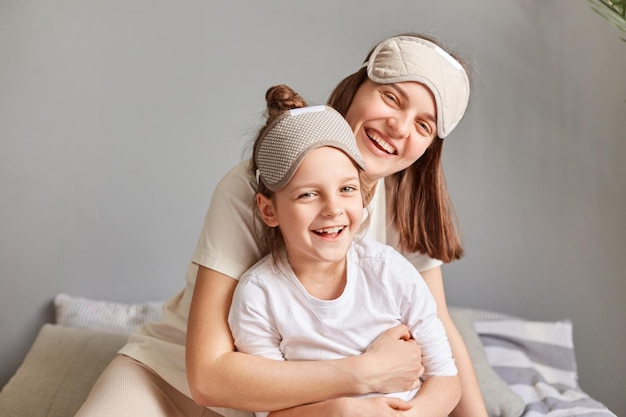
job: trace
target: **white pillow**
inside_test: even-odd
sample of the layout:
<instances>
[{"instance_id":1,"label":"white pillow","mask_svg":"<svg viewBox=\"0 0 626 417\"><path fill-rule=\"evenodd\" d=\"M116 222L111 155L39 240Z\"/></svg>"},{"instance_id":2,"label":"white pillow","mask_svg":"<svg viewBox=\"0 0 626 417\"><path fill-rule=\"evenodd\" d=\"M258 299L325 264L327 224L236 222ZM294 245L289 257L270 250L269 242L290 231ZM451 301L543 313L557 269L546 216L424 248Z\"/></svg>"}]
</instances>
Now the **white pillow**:
<instances>
[{"instance_id":1,"label":"white pillow","mask_svg":"<svg viewBox=\"0 0 626 417\"><path fill-rule=\"evenodd\" d=\"M152 301L130 304L100 300L95 300L82 297L75 297L62 293L55 297L54 302L56 313L56 322L67 327L81 328L121 334L130 334L138 327L146 322L161 320L163 301Z\"/></svg>"}]
</instances>

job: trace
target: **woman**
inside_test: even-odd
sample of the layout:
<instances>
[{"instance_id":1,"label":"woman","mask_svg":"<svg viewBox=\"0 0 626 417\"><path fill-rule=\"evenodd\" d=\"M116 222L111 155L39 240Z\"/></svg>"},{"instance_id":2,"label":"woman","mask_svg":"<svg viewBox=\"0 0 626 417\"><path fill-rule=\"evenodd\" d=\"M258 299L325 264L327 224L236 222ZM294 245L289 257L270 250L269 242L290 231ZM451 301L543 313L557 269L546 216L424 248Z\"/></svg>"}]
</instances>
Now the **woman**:
<instances>
[{"instance_id":1,"label":"woman","mask_svg":"<svg viewBox=\"0 0 626 417\"><path fill-rule=\"evenodd\" d=\"M231 299L239 277L261 257L256 237L258 225L254 215L253 199L256 189L256 179L245 163L232 169L216 187L195 252L187 272L185 288L165 304L162 322L148 324L137 331L101 376L78 416L112 415L202 415L209 412L203 406L274 410L331 399L342 405L341 397L359 394L413 390L420 385L421 365L419 347L412 341L406 326L394 327L385 333L362 355L339 360L312 362L279 362L236 352L227 320ZM467 351L447 311L440 264L462 257L462 250L455 232L451 207L448 203L440 162L442 142L462 117L469 98L469 85L466 74L459 62L435 45L420 36L387 38L372 53L369 63L339 84L328 102L345 116L354 131L368 169L365 181L371 187L368 235L401 249L421 273L433 294L456 360L462 387L462 397L452 416L487 416ZM368 406L352 410L355 416L372 413ZM221 414L231 415L232 410L224 409Z\"/></svg>"}]
</instances>

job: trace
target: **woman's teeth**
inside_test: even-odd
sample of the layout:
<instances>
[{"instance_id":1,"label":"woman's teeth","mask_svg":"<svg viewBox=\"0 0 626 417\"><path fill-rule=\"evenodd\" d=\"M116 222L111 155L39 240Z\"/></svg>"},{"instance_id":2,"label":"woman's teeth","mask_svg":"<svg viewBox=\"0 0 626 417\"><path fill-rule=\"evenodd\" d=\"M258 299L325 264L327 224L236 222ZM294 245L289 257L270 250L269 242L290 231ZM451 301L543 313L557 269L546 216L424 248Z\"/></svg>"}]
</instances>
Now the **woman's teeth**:
<instances>
[{"instance_id":1,"label":"woman's teeth","mask_svg":"<svg viewBox=\"0 0 626 417\"><path fill-rule=\"evenodd\" d=\"M371 135L368 131L367 135L371 140L375 142L378 146L390 154L395 154L397 150L388 143L381 139L377 136Z\"/></svg>"}]
</instances>

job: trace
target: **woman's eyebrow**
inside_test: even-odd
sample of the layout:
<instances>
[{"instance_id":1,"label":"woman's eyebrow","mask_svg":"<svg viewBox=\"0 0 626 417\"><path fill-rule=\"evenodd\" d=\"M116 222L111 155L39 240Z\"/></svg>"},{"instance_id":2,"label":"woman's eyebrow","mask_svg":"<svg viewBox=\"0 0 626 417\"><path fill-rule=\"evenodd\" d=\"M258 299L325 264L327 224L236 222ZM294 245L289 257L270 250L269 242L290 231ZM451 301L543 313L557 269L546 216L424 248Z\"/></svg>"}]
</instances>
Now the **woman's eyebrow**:
<instances>
[{"instance_id":1,"label":"woman's eyebrow","mask_svg":"<svg viewBox=\"0 0 626 417\"><path fill-rule=\"evenodd\" d=\"M393 86L403 98L403 99L408 100L409 97L408 94L400 85L396 83L392 83L391 86Z\"/></svg>"},{"instance_id":2,"label":"woman's eyebrow","mask_svg":"<svg viewBox=\"0 0 626 417\"><path fill-rule=\"evenodd\" d=\"M400 86L400 85L396 83L389 84L394 87L403 98L405 100L409 100L409 96L405 89ZM429 120L436 124L437 123L437 119L435 115L430 113L426 113L422 115Z\"/></svg>"}]
</instances>

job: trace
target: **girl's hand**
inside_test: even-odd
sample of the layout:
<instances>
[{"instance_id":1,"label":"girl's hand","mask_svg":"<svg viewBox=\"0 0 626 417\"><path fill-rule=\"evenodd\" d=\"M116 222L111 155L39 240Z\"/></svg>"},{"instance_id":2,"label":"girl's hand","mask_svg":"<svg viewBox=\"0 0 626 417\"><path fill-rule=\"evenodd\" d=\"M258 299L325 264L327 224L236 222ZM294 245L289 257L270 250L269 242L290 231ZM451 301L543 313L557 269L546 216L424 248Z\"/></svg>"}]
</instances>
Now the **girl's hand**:
<instances>
[{"instance_id":1,"label":"girl's hand","mask_svg":"<svg viewBox=\"0 0 626 417\"><path fill-rule=\"evenodd\" d=\"M361 380L367 387L366 392L372 392L385 393L407 391L419 388L421 384L420 377L425 373L421 361L421 349L411 337L409 330L405 325L398 325L382 333L361 356L365 363L362 375L365 375Z\"/></svg>"}]
</instances>

